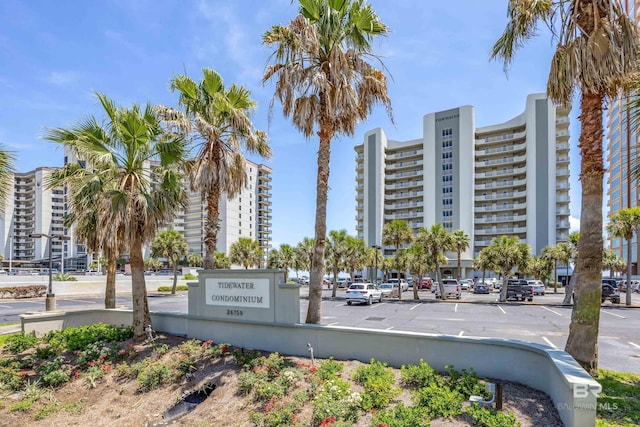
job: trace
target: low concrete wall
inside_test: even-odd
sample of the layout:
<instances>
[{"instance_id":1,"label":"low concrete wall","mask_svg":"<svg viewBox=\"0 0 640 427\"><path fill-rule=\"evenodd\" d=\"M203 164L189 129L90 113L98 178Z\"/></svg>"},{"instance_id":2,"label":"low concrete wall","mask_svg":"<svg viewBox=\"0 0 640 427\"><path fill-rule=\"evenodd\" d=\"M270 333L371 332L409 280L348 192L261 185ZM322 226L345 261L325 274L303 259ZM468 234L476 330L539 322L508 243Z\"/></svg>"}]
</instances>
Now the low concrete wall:
<instances>
[{"instance_id":1,"label":"low concrete wall","mask_svg":"<svg viewBox=\"0 0 640 427\"><path fill-rule=\"evenodd\" d=\"M444 371L446 365L454 365L457 370L473 368L482 377L518 382L547 393L556 405L562 420L566 426L582 427L595 425L597 398L601 386L580 367L567 353L537 344L496 338L464 337L432 334L304 324L266 324L251 322L214 320L202 317L170 313L151 313L152 321L156 330L197 339L228 343L235 346L301 356L309 356L307 342L313 347L315 356L321 358L333 357L340 360L356 359L367 363L372 357L395 367L424 360L437 370ZM53 330L99 322L130 326L132 319L131 310L93 310L31 314L21 315L23 331L40 334Z\"/></svg>"}]
</instances>

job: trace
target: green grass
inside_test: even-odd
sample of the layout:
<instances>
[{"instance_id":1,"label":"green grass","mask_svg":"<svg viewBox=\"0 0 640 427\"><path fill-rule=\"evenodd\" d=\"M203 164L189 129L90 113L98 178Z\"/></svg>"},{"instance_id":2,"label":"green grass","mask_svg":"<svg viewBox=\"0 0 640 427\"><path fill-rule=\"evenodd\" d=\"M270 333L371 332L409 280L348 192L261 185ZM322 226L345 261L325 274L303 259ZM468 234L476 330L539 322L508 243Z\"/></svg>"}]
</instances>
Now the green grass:
<instances>
[{"instance_id":1,"label":"green grass","mask_svg":"<svg viewBox=\"0 0 640 427\"><path fill-rule=\"evenodd\" d=\"M596 426L600 427L611 426L628 426L640 424L640 374L607 370L601 369L597 381L602 385L603 389L598 398L598 410Z\"/></svg>"}]
</instances>

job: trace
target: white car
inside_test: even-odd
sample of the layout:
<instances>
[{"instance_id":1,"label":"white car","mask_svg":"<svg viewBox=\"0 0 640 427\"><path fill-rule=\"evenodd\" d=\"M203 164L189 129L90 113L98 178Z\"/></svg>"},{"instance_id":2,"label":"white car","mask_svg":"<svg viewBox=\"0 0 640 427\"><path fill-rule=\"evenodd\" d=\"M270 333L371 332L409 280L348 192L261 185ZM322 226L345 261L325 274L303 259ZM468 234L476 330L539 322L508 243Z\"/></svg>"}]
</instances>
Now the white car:
<instances>
[{"instance_id":1,"label":"white car","mask_svg":"<svg viewBox=\"0 0 640 427\"><path fill-rule=\"evenodd\" d=\"M471 280L465 279L463 279L459 281L459 284L462 290L468 290L472 288L472 284Z\"/></svg>"},{"instance_id":2,"label":"white car","mask_svg":"<svg viewBox=\"0 0 640 427\"><path fill-rule=\"evenodd\" d=\"M450 298L461 299L461 290L460 285L456 279L443 279L444 299ZM439 285L435 290L435 296L437 300L441 298Z\"/></svg>"},{"instance_id":3,"label":"white car","mask_svg":"<svg viewBox=\"0 0 640 427\"><path fill-rule=\"evenodd\" d=\"M545 295L545 286L543 282L539 280L528 280L528 284L532 286L534 295Z\"/></svg>"},{"instance_id":4,"label":"white car","mask_svg":"<svg viewBox=\"0 0 640 427\"><path fill-rule=\"evenodd\" d=\"M378 289L382 292L383 297L397 296L398 294L398 284L396 283L384 283L380 285L379 285Z\"/></svg>"},{"instance_id":5,"label":"white car","mask_svg":"<svg viewBox=\"0 0 640 427\"><path fill-rule=\"evenodd\" d=\"M357 283L349 286L346 292L346 300L348 305L350 305L354 302L363 303L370 305L375 301L382 302L383 296L381 291L374 284L370 283Z\"/></svg>"},{"instance_id":6,"label":"white car","mask_svg":"<svg viewBox=\"0 0 640 427\"><path fill-rule=\"evenodd\" d=\"M401 287L401 291L407 291L409 286L407 281L405 279L391 278L392 279L388 279L385 283L390 283L398 285Z\"/></svg>"}]
</instances>

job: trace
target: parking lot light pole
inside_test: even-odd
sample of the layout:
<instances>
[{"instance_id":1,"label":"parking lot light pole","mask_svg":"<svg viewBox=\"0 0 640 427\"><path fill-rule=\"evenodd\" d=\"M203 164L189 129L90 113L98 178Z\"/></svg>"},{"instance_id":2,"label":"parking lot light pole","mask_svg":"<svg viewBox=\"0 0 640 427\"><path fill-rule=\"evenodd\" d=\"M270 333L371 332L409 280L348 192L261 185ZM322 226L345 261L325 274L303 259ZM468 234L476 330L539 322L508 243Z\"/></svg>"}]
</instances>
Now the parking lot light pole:
<instances>
[{"instance_id":1,"label":"parking lot light pole","mask_svg":"<svg viewBox=\"0 0 640 427\"><path fill-rule=\"evenodd\" d=\"M43 233L33 233L29 235L32 238L38 238L47 237L47 244L49 260L49 268L48 275L49 277L48 288L45 301L45 311L56 311L56 303L55 296L52 289L52 264L51 241L51 236L47 234Z\"/></svg>"}]
</instances>

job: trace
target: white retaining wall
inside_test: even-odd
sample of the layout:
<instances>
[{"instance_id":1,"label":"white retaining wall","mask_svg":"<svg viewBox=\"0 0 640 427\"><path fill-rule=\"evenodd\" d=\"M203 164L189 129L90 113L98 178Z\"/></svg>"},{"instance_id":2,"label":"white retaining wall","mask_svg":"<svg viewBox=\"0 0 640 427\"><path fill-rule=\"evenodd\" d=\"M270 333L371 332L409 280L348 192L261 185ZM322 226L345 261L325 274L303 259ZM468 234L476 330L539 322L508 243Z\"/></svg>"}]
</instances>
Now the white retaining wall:
<instances>
[{"instance_id":1,"label":"white retaining wall","mask_svg":"<svg viewBox=\"0 0 640 427\"><path fill-rule=\"evenodd\" d=\"M595 425L597 398L601 386L579 366L572 357L563 351L527 342L495 338L465 337L407 332L305 324L285 325L236 321L230 322L172 313L151 313L154 330L187 337L228 343L234 346L309 357L308 342L313 348L315 357L322 358L334 357L339 360L353 359L367 362L372 358L385 362L394 367L417 362L422 358L436 370L444 371L446 365L454 365L457 370L473 368L480 376L501 380L517 382L547 393L556 405L561 418L566 426L587 427ZM23 331L39 334L70 327L103 322L118 325L131 325L132 315L130 310L102 310L26 314L21 316Z\"/></svg>"}]
</instances>

